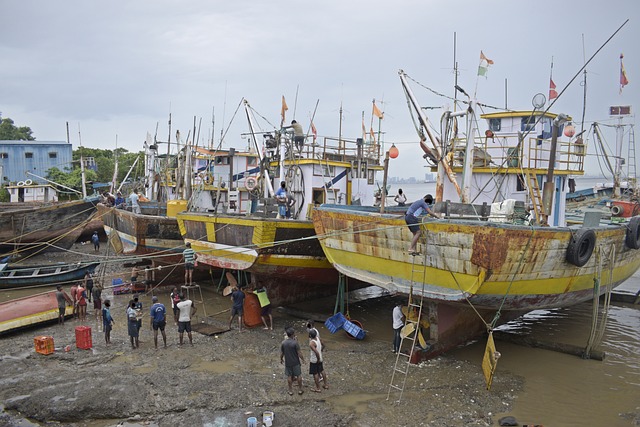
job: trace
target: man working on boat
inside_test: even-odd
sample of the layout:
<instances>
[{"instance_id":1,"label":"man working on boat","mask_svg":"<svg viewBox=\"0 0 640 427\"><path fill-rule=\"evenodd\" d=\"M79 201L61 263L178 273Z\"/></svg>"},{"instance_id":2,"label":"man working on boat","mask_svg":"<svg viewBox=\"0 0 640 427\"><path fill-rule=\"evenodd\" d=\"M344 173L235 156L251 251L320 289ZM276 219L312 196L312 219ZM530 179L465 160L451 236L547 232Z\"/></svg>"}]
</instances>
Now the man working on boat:
<instances>
[{"instance_id":1,"label":"man working on boat","mask_svg":"<svg viewBox=\"0 0 640 427\"><path fill-rule=\"evenodd\" d=\"M141 210L139 204L139 197L138 192L137 190L133 190L133 192L130 196L131 204L132 208L132 212L136 214L141 214Z\"/></svg>"},{"instance_id":2,"label":"man working on boat","mask_svg":"<svg viewBox=\"0 0 640 427\"><path fill-rule=\"evenodd\" d=\"M305 140L304 131L302 127L296 120L292 120L291 124L292 125L285 128L292 128L294 133L294 142L298 149L299 150L301 150L304 145Z\"/></svg>"},{"instance_id":3,"label":"man working on boat","mask_svg":"<svg viewBox=\"0 0 640 427\"><path fill-rule=\"evenodd\" d=\"M439 218L441 216L431 210L431 206L433 202L433 197L428 193L424 198L413 202L407 211L405 217L405 221L413 235L409 252L412 255L417 255L416 246L421 234L420 225L419 227L420 222L417 217L424 211L429 215L435 218Z\"/></svg>"},{"instance_id":4,"label":"man working on boat","mask_svg":"<svg viewBox=\"0 0 640 427\"><path fill-rule=\"evenodd\" d=\"M185 244L186 248L183 252L185 275L185 286L192 286L193 282L192 281L192 276L193 270L196 264L197 256L196 252L191 248L191 244L189 241Z\"/></svg>"},{"instance_id":5,"label":"man working on boat","mask_svg":"<svg viewBox=\"0 0 640 427\"><path fill-rule=\"evenodd\" d=\"M288 198L287 194L286 183L285 181L281 181L280 187L275 193L275 197L278 204L278 210L277 219L282 219L286 217L287 211Z\"/></svg>"}]
</instances>

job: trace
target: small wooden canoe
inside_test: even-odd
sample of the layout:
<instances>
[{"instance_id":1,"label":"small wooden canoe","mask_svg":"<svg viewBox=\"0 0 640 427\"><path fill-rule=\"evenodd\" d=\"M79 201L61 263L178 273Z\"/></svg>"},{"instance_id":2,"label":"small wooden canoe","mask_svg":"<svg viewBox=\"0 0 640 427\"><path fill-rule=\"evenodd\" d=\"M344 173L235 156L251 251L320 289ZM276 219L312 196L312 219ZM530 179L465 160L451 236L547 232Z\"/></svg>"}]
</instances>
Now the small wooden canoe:
<instances>
[{"instance_id":1,"label":"small wooden canoe","mask_svg":"<svg viewBox=\"0 0 640 427\"><path fill-rule=\"evenodd\" d=\"M26 287L35 287L43 285L67 285L75 281L82 280L87 272L93 273L95 269L99 264L97 261L90 263L64 264L57 265L17 266L6 264L0 264L0 289L4 289Z\"/></svg>"}]
</instances>

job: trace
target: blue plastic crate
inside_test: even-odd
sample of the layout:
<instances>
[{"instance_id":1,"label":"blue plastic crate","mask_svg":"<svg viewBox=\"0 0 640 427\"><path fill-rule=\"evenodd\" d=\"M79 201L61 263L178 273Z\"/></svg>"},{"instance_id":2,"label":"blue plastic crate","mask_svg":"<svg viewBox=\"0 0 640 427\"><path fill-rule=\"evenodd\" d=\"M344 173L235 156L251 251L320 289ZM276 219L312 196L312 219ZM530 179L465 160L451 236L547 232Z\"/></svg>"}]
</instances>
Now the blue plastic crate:
<instances>
[{"instance_id":1,"label":"blue plastic crate","mask_svg":"<svg viewBox=\"0 0 640 427\"><path fill-rule=\"evenodd\" d=\"M330 333L334 333L340 329L342 329L344 324L347 320L342 313L336 313L325 321L324 325Z\"/></svg>"},{"instance_id":2,"label":"blue plastic crate","mask_svg":"<svg viewBox=\"0 0 640 427\"><path fill-rule=\"evenodd\" d=\"M350 335L354 338L360 340L364 339L365 335L365 331L355 324L353 322L346 320L343 325L343 329Z\"/></svg>"}]
</instances>

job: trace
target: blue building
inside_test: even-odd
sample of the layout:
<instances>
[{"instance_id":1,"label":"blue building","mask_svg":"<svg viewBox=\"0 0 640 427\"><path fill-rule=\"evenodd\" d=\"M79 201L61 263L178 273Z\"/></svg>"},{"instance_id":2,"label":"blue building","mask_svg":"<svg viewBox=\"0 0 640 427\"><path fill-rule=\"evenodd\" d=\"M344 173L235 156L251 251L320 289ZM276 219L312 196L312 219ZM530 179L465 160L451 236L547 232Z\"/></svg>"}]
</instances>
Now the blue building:
<instances>
[{"instance_id":1,"label":"blue building","mask_svg":"<svg viewBox=\"0 0 640 427\"><path fill-rule=\"evenodd\" d=\"M45 176L48 169L55 167L63 171L67 168L72 169L72 144L62 141L0 141L0 180L3 185L13 184L30 179L34 182L45 182L25 173L28 172L41 176Z\"/></svg>"}]
</instances>

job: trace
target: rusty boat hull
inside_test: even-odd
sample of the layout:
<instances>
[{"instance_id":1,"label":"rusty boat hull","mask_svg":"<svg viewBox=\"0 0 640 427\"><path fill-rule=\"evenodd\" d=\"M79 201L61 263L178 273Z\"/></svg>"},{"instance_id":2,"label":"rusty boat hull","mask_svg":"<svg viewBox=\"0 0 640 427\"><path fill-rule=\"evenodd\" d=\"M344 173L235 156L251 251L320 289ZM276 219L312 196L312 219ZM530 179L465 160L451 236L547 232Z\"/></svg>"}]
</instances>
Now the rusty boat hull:
<instances>
[{"instance_id":1,"label":"rusty boat hull","mask_svg":"<svg viewBox=\"0 0 640 427\"><path fill-rule=\"evenodd\" d=\"M165 264L173 264L181 261L184 242L180 233L176 218L150 214L136 214L126 210L98 205L98 212L104 223L105 232L116 241L114 245L120 253L128 255L152 255L155 261Z\"/></svg>"},{"instance_id":2,"label":"rusty boat hull","mask_svg":"<svg viewBox=\"0 0 640 427\"><path fill-rule=\"evenodd\" d=\"M4 334L43 323L54 322L58 320L59 312L56 295L56 291L50 291L34 295L28 296L5 302L0 303L0 334ZM65 316L71 316L73 312L73 306L67 305L65 312Z\"/></svg>"},{"instance_id":3,"label":"rusty boat hull","mask_svg":"<svg viewBox=\"0 0 640 427\"><path fill-rule=\"evenodd\" d=\"M628 246L628 225L608 223L592 228L596 246L588 260L581 268L568 262L567 255L572 237L579 233L580 227L539 227L480 221L426 219L420 224L422 235L416 256L407 252L412 236L402 216L381 213L365 208L324 205L313 212L314 225L325 254L337 270L350 277L397 293L418 295L422 292L433 329L429 335L437 342L434 351L444 351L482 332L498 311L501 315L500 320L507 321L533 310L563 307L587 301L616 287L630 277L640 266L640 250Z\"/></svg>"}]
</instances>

